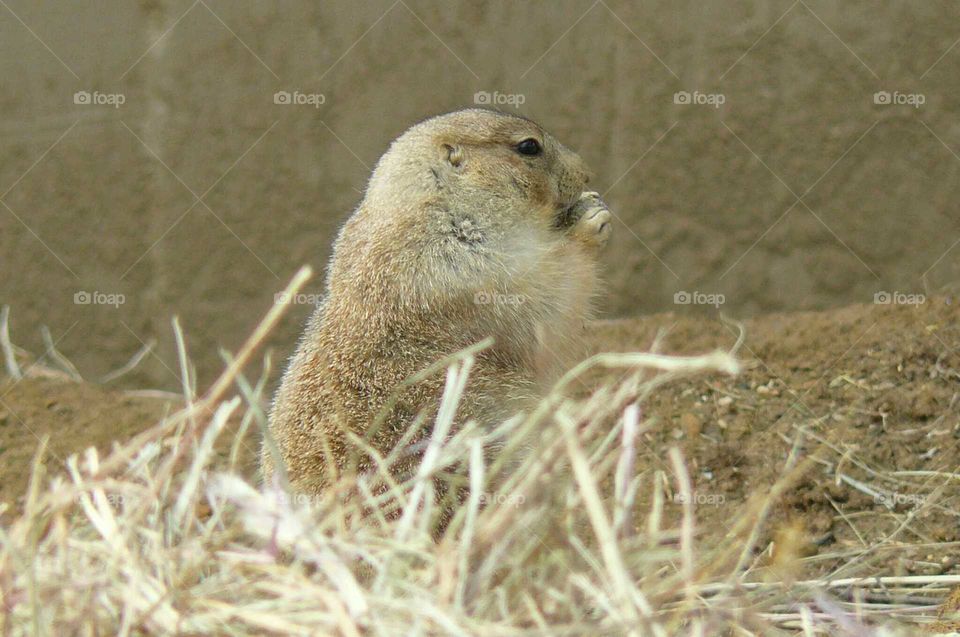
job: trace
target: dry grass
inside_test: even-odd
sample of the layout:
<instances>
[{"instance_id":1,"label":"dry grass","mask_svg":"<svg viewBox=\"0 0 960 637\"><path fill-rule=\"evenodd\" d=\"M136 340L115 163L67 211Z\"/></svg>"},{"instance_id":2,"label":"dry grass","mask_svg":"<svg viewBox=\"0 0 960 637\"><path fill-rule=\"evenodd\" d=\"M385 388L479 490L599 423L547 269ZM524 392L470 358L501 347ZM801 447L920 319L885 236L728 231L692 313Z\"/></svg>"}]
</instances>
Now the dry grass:
<instances>
[{"instance_id":1,"label":"dry grass","mask_svg":"<svg viewBox=\"0 0 960 637\"><path fill-rule=\"evenodd\" d=\"M283 310L275 307L207 394L199 398L185 382L185 408L101 459L93 449L68 461L67 476L44 477L38 457L23 512L0 528L0 635L192 634L387 635L911 635L936 617L936 605L959 580L953 576L862 578L833 581L790 581L790 537L781 538L782 580L751 581L759 534L772 503L808 466L798 453L787 461L782 480L737 511L729 538L718 546L699 545L691 482L678 449L665 449L671 471L643 471L636 445L646 426L640 409L650 392L678 377L701 373L736 373L738 363L726 352L688 359L647 354L601 355L571 371L533 413L486 432L470 423L454 431L451 424L474 358L468 351L448 362L445 394L417 475L398 483L387 470L402 450L381 459L378 474L357 476L321 498L290 497L282 488L259 488L237 474L239 443L249 427L264 426L264 380L251 384L240 374ZM578 402L567 397L566 386L596 365L623 370L623 379ZM239 417L229 461L217 461L213 446ZM463 501L436 503L436 480L448 480ZM683 502L679 526L667 524L666 503ZM912 602L872 601L866 593L879 590L891 598L909 592ZM634 510L641 489L649 490L650 510ZM295 293L307 276L302 272L287 290ZM447 512L453 515L441 532L436 524ZM499 448L493 462L484 449Z\"/></svg>"}]
</instances>

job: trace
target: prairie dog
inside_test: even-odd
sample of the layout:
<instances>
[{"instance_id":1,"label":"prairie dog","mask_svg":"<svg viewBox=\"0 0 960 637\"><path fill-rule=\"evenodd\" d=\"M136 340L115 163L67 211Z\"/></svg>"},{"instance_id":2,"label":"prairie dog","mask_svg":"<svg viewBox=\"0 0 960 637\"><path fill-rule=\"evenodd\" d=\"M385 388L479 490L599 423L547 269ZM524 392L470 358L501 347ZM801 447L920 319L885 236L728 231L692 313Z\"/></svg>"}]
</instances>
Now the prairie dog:
<instances>
[{"instance_id":1,"label":"prairie dog","mask_svg":"<svg viewBox=\"0 0 960 637\"><path fill-rule=\"evenodd\" d=\"M395 140L376 165L361 203L339 232L328 268L325 297L310 320L276 394L268 426L286 464L294 490L317 494L342 471L351 446L345 431L363 436L399 383L444 357L492 336L495 344L478 355L457 417L460 422L472 419L492 427L531 403L579 354L579 345L599 284L596 257L611 233L611 214L595 192L583 192L590 176L582 160L534 122L518 116L484 109L468 109L434 117L416 124ZM370 442L382 455L389 452L417 413L427 409L427 424L435 414L445 379L442 373L404 389ZM265 480L271 480L274 462L265 445L260 459Z\"/></svg>"}]
</instances>

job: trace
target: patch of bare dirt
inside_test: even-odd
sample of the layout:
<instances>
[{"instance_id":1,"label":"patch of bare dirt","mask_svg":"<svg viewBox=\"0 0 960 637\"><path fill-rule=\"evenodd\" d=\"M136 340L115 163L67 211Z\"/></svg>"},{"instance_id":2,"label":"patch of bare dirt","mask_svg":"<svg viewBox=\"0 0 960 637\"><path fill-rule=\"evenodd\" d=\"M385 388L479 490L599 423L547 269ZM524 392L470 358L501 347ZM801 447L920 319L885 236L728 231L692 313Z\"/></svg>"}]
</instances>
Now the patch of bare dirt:
<instances>
[{"instance_id":1,"label":"patch of bare dirt","mask_svg":"<svg viewBox=\"0 0 960 637\"><path fill-rule=\"evenodd\" d=\"M31 467L42 439L47 438L48 443L41 461L48 475L64 470L68 456L79 453L92 446L97 449L101 458L105 456L115 441L125 442L154 425L183 406L182 398L165 392L138 392L113 390L52 375L35 377L28 376L18 380L0 377L0 502L7 502L14 511L20 508L28 485ZM254 426L249 429L241 451L240 465L254 475L258 435ZM226 460L233 437L230 429L239 426L239 419L234 417L221 437L216 450Z\"/></svg>"},{"instance_id":2,"label":"patch of bare dirt","mask_svg":"<svg viewBox=\"0 0 960 637\"><path fill-rule=\"evenodd\" d=\"M920 306L870 305L821 312L774 314L743 322L747 335L739 354L746 368L738 377L713 376L673 383L656 392L644 407L648 420L643 458L649 470L659 469L671 475L665 452L670 445L681 448L694 478L698 537L705 544L720 542L732 528L738 513L751 496L767 494L792 462L806 466L777 501L759 546L763 550L784 529L799 529L804 539L798 550L805 557L802 576L858 574L857 567L870 565L888 575L956 573L960 536L960 307L946 299L929 299ZM649 349L659 329L669 329L659 351L675 354L696 354L715 348L730 349L737 340L738 329L716 318L667 315L601 323L591 343L596 350ZM765 554L755 555L758 568L767 562ZM673 506L673 518L679 517L679 506Z\"/></svg>"},{"instance_id":3,"label":"patch of bare dirt","mask_svg":"<svg viewBox=\"0 0 960 637\"><path fill-rule=\"evenodd\" d=\"M112 442L129 438L159 421L167 411L175 408L169 400L136 396L130 393L112 391L92 385L55 377L27 377L17 381L7 378L0 381L0 500L13 504L24 494L29 477L31 465L42 438L48 437L49 441L43 464L51 471L63 469L67 456L94 445L102 452L109 450Z\"/></svg>"}]
</instances>

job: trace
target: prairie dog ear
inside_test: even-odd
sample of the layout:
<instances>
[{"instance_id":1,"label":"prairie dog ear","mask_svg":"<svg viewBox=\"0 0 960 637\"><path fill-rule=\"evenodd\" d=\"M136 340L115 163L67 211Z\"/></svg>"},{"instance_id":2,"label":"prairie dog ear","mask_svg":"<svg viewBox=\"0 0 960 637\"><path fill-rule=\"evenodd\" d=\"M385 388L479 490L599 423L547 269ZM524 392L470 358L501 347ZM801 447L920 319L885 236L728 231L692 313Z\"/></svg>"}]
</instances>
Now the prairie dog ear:
<instances>
[{"instance_id":1,"label":"prairie dog ear","mask_svg":"<svg viewBox=\"0 0 960 637\"><path fill-rule=\"evenodd\" d=\"M448 165L454 168L458 168L463 164L464 158L464 154L462 149L459 145L447 143L443 143L440 148L441 150L441 159Z\"/></svg>"}]
</instances>

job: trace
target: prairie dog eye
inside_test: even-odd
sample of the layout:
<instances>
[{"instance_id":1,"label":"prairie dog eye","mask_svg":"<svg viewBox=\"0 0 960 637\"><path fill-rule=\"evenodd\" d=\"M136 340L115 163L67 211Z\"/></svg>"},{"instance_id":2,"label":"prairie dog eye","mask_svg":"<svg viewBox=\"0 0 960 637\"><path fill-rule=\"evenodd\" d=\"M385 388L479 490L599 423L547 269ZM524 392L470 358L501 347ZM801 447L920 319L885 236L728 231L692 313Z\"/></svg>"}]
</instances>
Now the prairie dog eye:
<instances>
[{"instance_id":1,"label":"prairie dog eye","mask_svg":"<svg viewBox=\"0 0 960 637\"><path fill-rule=\"evenodd\" d=\"M523 155L532 156L540 155L543 149L540 143L535 138L527 138L518 143L516 147L517 152Z\"/></svg>"}]
</instances>

